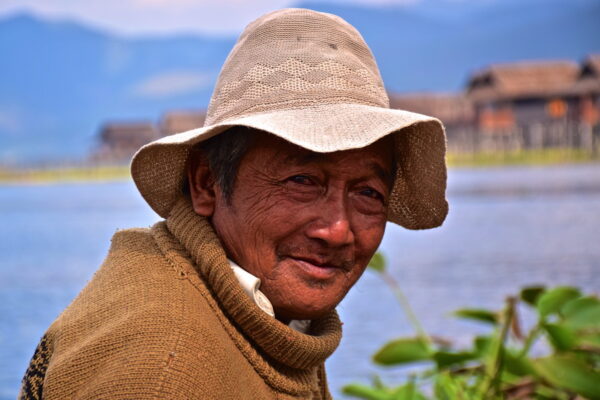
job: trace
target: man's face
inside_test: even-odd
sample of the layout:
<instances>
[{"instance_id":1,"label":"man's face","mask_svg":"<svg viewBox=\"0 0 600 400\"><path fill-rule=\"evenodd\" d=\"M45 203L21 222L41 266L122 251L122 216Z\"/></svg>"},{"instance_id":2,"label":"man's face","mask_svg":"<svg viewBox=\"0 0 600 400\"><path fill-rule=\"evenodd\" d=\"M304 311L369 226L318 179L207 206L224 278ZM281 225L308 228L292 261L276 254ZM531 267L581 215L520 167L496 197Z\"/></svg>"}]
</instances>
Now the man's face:
<instances>
[{"instance_id":1,"label":"man's face","mask_svg":"<svg viewBox=\"0 0 600 400\"><path fill-rule=\"evenodd\" d=\"M216 188L216 200L212 222L230 258L262 281L260 289L272 303L278 320L287 321L291 319L315 319L334 309L362 274L381 241L385 229L388 197L392 182L392 147L388 138L362 149L323 154L309 151L267 134L258 134L257 138L240 163L232 197L228 203Z\"/></svg>"}]
</instances>

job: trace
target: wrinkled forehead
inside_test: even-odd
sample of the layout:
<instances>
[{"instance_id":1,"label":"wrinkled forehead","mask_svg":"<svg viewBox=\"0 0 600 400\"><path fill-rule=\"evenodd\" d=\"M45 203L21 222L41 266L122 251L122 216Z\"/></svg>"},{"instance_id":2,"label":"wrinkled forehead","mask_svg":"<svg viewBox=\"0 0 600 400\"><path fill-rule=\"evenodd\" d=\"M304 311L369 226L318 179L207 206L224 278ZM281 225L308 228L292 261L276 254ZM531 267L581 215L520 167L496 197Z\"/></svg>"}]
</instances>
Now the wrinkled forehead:
<instances>
[{"instance_id":1,"label":"wrinkled forehead","mask_svg":"<svg viewBox=\"0 0 600 400\"><path fill-rule=\"evenodd\" d=\"M365 147L334 152L316 152L291 143L283 139L265 132L257 131L252 141L251 150L258 154L257 158L261 159L267 164L275 168L281 165L309 166L314 165L339 165L345 163L351 165L367 167L375 172L382 180L392 182L395 177L396 166L394 154L393 137L389 135Z\"/></svg>"}]
</instances>

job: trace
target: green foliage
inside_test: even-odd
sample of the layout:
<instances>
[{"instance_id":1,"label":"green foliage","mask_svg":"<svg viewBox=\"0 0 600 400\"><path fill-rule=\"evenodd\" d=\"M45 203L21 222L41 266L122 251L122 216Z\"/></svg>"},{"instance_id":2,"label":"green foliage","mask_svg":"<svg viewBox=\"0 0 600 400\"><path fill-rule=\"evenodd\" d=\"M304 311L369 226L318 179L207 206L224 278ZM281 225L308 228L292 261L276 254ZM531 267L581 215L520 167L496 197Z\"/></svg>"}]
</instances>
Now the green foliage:
<instances>
[{"instance_id":1,"label":"green foliage","mask_svg":"<svg viewBox=\"0 0 600 400\"><path fill-rule=\"evenodd\" d=\"M530 286L532 287L527 287L521 290L520 295L520 299L525 302L531 306L535 306L536 303L539 297L546 289L542 286Z\"/></svg>"},{"instance_id":2,"label":"green foliage","mask_svg":"<svg viewBox=\"0 0 600 400\"><path fill-rule=\"evenodd\" d=\"M388 343L373 356L373 360L377 363L383 365L394 365L413 362L423 360L428 360L431 358L431 354L427 344L418 338L401 338Z\"/></svg>"},{"instance_id":3,"label":"green foliage","mask_svg":"<svg viewBox=\"0 0 600 400\"><path fill-rule=\"evenodd\" d=\"M368 267L373 270L377 272L381 273L385 271L386 262L384 257L382 253L378 252L374 254L374 255L370 261Z\"/></svg>"},{"instance_id":4,"label":"green foliage","mask_svg":"<svg viewBox=\"0 0 600 400\"><path fill-rule=\"evenodd\" d=\"M391 398L391 393L385 389L372 387L358 384L352 384L344 386L343 390L344 394L368 400L387 400Z\"/></svg>"},{"instance_id":5,"label":"green foliage","mask_svg":"<svg viewBox=\"0 0 600 400\"><path fill-rule=\"evenodd\" d=\"M352 384L348 385L343 388L343 393L347 395L369 400L427 400L427 398L420 390L413 380L408 382L395 388L379 387L356 384Z\"/></svg>"},{"instance_id":6,"label":"green foliage","mask_svg":"<svg viewBox=\"0 0 600 400\"><path fill-rule=\"evenodd\" d=\"M370 265L390 286L399 299L416 331L416 336L395 339L384 345L372 358L375 363L386 366L421 364L420 372L401 385L387 386L377 379L370 385L351 384L343 387L343 393L351 397L370 400L440 399L444 400L521 399L600 399L600 301L596 296L583 295L580 290L572 287L559 287L548 289L537 286L522 289L517 297L508 298L504 308L499 311L479 309L462 309L455 312L455 316L483 323L490 327L489 334L476 337L469 349L457 349L447 340L432 340L422 329L395 280L386 271L384 257L376 256ZM521 307L530 307L537 315L537 323L524 333L520 325L518 313ZM549 347L548 353L541 357L530 356L530 350L535 343L544 338Z\"/></svg>"},{"instance_id":7,"label":"green foliage","mask_svg":"<svg viewBox=\"0 0 600 400\"><path fill-rule=\"evenodd\" d=\"M580 293L577 289L569 287L558 287L542 293L536 302L536 307L539 313L543 318L551 314L558 313L560 312L562 307L569 301L580 297Z\"/></svg>"},{"instance_id":8,"label":"green foliage","mask_svg":"<svg viewBox=\"0 0 600 400\"><path fill-rule=\"evenodd\" d=\"M453 352L440 350L433 353L432 358L435 362L438 368L438 369L442 369L454 366L462 365L469 361L473 360L477 358L477 352L461 351L457 351Z\"/></svg>"},{"instance_id":9,"label":"green foliage","mask_svg":"<svg viewBox=\"0 0 600 400\"><path fill-rule=\"evenodd\" d=\"M476 320L482 322L486 322L492 324L496 324L498 321L498 316L496 313L481 309L461 309L454 312L454 315L461 318L468 319Z\"/></svg>"},{"instance_id":10,"label":"green foliage","mask_svg":"<svg viewBox=\"0 0 600 400\"><path fill-rule=\"evenodd\" d=\"M562 387L580 395L592 399L600 399L600 372L588 364L572 355L557 355L536 360L535 359L534 366L537 375L556 387Z\"/></svg>"}]
</instances>

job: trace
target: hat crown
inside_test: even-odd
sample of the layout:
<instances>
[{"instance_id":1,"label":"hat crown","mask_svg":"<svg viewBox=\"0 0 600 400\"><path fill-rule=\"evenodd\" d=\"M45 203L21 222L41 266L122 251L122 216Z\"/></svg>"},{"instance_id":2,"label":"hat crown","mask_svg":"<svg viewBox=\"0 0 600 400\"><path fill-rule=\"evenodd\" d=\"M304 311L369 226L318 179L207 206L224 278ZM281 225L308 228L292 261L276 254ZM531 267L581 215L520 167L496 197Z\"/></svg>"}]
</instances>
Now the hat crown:
<instances>
[{"instance_id":1,"label":"hat crown","mask_svg":"<svg viewBox=\"0 0 600 400\"><path fill-rule=\"evenodd\" d=\"M359 104L389 108L389 101L374 57L359 32L344 20L334 15L303 9L284 9L267 14L249 24L241 35L228 57L218 78L207 112L205 126L225 121L231 118L271 111L309 107L318 104Z\"/></svg>"}]
</instances>

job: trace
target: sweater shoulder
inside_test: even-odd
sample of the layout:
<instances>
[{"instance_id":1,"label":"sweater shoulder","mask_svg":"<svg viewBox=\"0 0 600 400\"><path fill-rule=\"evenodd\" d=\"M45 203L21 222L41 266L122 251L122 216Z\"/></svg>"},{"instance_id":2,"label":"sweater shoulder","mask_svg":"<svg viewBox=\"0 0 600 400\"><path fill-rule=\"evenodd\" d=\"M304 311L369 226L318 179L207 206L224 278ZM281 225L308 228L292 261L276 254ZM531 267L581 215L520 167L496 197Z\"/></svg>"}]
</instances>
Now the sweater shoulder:
<instances>
[{"instance_id":1,"label":"sweater shoulder","mask_svg":"<svg viewBox=\"0 0 600 400\"><path fill-rule=\"evenodd\" d=\"M145 312L149 306L155 311L164 311L171 315L175 314L173 310L166 305L169 301L182 300L176 298L178 293L176 289L180 284L177 274L172 264L157 245L150 228L132 228L118 231L113 235L107 256L92 278L71 304L64 312L66 316L83 314L86 318L94 319L93 313L97 308L118 309L127 309L129 318L136 312ZM103 315L101 319L103 323L110 319L110 315ZM152 307L156 304L164 304L164 307Z\"/></svg>"},{"instance_id":2,"label":"sweater shoulder","mask_svg":"<svg viewBox=\"0 0 600 400\"><path fill-rule=\"evenodd\" d=\"M175 278L173 265L157 244L151 230L147 228L132 228L118 231L113 235L108 253L102 265L94 276L93 280L104 282L107 278L111 286L115 286L114 279L118 276L131 285L145 285L152 281L170 281ZM126 289L126 286L116 285L117 288Z\"/></svg>"},{"instance_id":3,"label":"sweater shoulder","mask_svg":"<svg viewBox=\"0 0 600 400\"><path fill-rule=\"evenodd\" d=\"M161 382L168 370L166 363L174 350L181 333L179 327L183 324L184 285L156 244L150 230L136 228L115 232L107 257L92 279L47 332L53 339L53 352L44 383L44 398L141 398L146 395L154 396L161 391Z\"/></svg>"},{"instance_id":4,"label":"sweater shoulder","mask_svg":"<svg viewBox=\"0 0 600 400\"><path fill-rule=\"evenodd\" d=\"M142 258L148 255L156 254L160 253L159 248L157 247L151 232L151 229L147 228L130 228L117 231L111 239L111 243L105 263L115 257L127 257L132 260Z\"/></svg>"}]
</instances>

